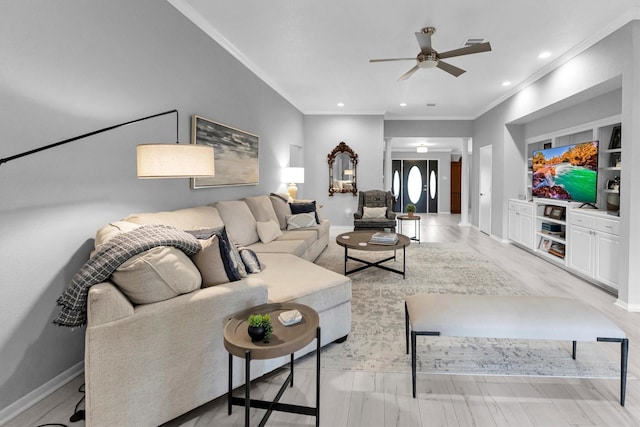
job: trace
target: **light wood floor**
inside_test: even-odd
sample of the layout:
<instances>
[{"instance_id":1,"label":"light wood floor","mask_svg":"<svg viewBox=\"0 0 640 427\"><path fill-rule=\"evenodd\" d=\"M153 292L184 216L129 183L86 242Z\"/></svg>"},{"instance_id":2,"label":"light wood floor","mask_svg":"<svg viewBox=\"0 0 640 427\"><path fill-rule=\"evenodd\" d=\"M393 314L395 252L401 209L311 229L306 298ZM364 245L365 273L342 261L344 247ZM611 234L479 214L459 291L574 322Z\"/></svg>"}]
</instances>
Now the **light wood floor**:
<instances>
[{"instance_id":1,"label":"light wood floor","mask_svg":"<svg viewBox=\"0 0 640 427\"><path fill-rule=\"evenodd\" d=\"M521 279L534 294L572 297L591 305L613 319L627 334L630 340L629 359L629 376L625 408L619 405L619 380L596 379L539 378L507 376L418 375L418 397L412 398L410 373L362 372L323 370L321 378L321 409L320 422L322 426L481 426L616 426L640 426L640 342L640 313L628 313L614 305L615 297L529 253L511 245L498 242L475 229L458 227L459 215L426 215L422 214L422 241L461 241L489 257L505 270ZM84 378L79 377L10 422L7 427L35 426L46 423L65 423L71 426L84 426L84 422L70 424L68 420L81 394L77 392ZM219 398L164 425L168 427L241 426L244 421L242 408L235 407L231 416L227 415L225 398ZM284 394L282 402L313 405L315 398L315 373L313 369L296 369L295 385ZM252 397L269 399L274 396L287 373L277 371L253 383ZM313 417L274 412L267 425L288 427L316 425ZM602 343L614 358L619 357L620 345ZM256 426L265 411L252 410L251 424Z\"/></svg>"}]
</instances>

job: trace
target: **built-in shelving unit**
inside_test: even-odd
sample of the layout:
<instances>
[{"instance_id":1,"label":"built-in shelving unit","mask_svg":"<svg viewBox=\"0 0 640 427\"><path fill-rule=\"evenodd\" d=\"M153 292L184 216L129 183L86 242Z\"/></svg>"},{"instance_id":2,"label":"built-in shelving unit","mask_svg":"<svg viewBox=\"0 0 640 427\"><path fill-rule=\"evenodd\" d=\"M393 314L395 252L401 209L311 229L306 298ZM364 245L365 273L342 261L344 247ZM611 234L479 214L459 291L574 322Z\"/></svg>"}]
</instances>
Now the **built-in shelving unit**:
<instances>
[{"instance_id":1,"label":"built-in shelving unit","mask_svg":"<svg viewBox=\"0 0 640 427\"><path fill-rule=\"evenodd\" d=\"M605 210L615 209L619 204L620 175L622 168L621 123L621 115L614 116L555 132L530 138L525 141L527 157L526 178L526 195L529 200L532 196L531 186L532 178L533 153L538 150L597 140L599 141L598 171L598 181L597 208Z\"/></svg>"},{"instance_id":2,"label":"built-in shelving unit","mask_svg":"<svg viewBox=\"0 0 640 427\"><path fill-rule=\"evenodd\" d=\"M567 227L566 217L567 213L567 208L571 207L570 203L565 202L542 199L534 202L536 218L535 224L536 244L535 250L538 254L555 262L565 265L567 241L566 239Z\"/></svg>"}]
</instances>

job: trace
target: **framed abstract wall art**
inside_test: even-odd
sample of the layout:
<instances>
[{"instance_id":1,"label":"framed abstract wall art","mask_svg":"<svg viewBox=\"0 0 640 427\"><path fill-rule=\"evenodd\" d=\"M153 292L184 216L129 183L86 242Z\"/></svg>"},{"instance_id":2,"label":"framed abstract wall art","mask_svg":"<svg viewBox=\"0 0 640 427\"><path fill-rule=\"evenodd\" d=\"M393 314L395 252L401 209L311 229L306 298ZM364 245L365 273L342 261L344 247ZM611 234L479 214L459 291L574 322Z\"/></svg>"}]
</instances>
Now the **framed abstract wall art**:
<instances>
[{"instance_id":1,"label":"framed abstract wall art","mask_svg":"<svg viewBox=\"0 0 640 427\"><path fill-rule=\"evenodd\" d=\"M214 148L215 176L191 178L191 188L195 189L221 186L254 185L259 184L259 136L204 118L200 116L194 115L192 121L191 143L211 146Z\"/></svg>"}]
</instances>

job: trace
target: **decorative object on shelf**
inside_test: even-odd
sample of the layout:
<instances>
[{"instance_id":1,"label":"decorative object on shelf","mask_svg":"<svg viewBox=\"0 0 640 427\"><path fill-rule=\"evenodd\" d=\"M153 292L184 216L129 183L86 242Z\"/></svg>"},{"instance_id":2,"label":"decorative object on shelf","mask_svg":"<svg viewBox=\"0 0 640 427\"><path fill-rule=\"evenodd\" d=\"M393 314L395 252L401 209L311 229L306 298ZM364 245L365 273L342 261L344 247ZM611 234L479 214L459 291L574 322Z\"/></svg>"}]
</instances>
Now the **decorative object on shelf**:
<instances>
[{"instance_id":1,"label":"decorative object on shelf","mask_svg":"<svg viewBox=\"0 0 640 427\"><path fill-rule=\"evenodd\" d=\"M199 176L214 176L214 157L213 148L197 145L179 144L179 113L176 109L164 112L129 121L94 131L5 158L0 159L0 165L10 161L98 134L135 123L169 114L176 113L176 142L161 144L142 144L137 146L137 177L142 178L185 178Z\"/></svg>"},{"instance_id":2,"label":"decorative object on shelf","mask_svg":"<svg viewBox=\"0 0 640 427\"><path fill-rule=\"evenodd\" d=\"M611 193L607 194L607 213L614 215L619 216L620 212L620 194L618 193Z\"/></svg>"},{"instance_id":3,"label":"decorative object on shelf","mask_svg":"<svg viewBox=\"0 0 640 427\"><path fill-rule=\"evenodd\" d=\"M564 207L556 206L552 206L552 208L549 214L549 217L554 219L561 220L564 218L565 214L565 209Z\"/></svg>"},{"instance_id":4,"label":"decorative object on shelf","mask_svg":"<svg viewBox=\"0 0 640 427\"><path fill-rule=\"evenodd\" d=\"M549 253L558 257L564 259L565 255L565 245L557 242L552 242L551 245L548 250Z\"/></svg>"},{"instance_id":5,"label":"decorative object on shelf","mask_svg":"<svg viewBox=\"0 0 640 427\"><path fill-rule=\"evenodd\" d=\"M270 318L269 314L261 315L263 314L251 314L248 319L248 333L252 340L253 341L258 341L262 340L264 343L268 343L270 339L273 329Z\"/></svg>"},{"instance_id":6,"label":"decorative object on shelf","mask_svg":"<svg viewBox=\"0 0 640 427\"><path fill-rule=\"evenodd\" d=\"M191 179L191 188L195 189L222 186L249 185L257 185L259 181L259 136L198 116L193 114L191 140L192 144L196 144L215 147L215 161L218 172L215 177L196 177Z\"/></svg>"},{"instance_id":7,"label":"decorative object on shelf","mask_svg":"<svg viewBox=\"0 0 640 427\"><path fill-rule=\"evenodd\" d=\"M289 183L288 189L288 193L291 199L296 199L298 190L296 183L304 183L304 168L300 167L288 167L283 169L282 178L283 182Z\"/></svg>"},{"instance_id":8,"label":"decorative object on shelf","mask_svg":"<svg viewBox=\"0 0 640 427\"><path fill-rule=\"evenodd\" d=\"M546 205L544 208L544 216L549 217L550 217L551 212L553 208L553 205Z\"/></svg>"},{"instance_id":9,"label":"decorative object on shelf","mask_svg":"<svg viewBox=\"0 0 640 427\"><path fill-rule=\"evenodd\" d=\"M414 215L416 211L416 206L413 204L410 203L406 205L405 209L409 218L413 218Z\"/></svg>"},{"instance_id":10,"label":"decorative object on shelf","mask_svg":"<svg viewBox=\"0 0 640 427\"><path fill-rule=\"evenodd\" d=\"M548 142L543 144L543 149L548 149L552 148L552 143L550 142Z\"/></svg>"},{"instance_id":11,"label":"decorative object on shelf","mask_svg":"<svg viewBox=\"0 0 640 427\"><path fill-rule=\"evenodd\" d=\"M615 191L619 191L620 181L620 177L616 175L613 179L607 180L606 185L606 189Z\"/></svg>"},{"instance_id":12,"label":"decorative object on shelf","mask_svg":"<svg viewBox=\"0 0 640 427\"><path fill-rule=\"evenodd\" d=\"M551 245L551 241L550 239L542 238L540 241L539 249L546 251L547 251L550 249Z\"/></svg>"},{"instance_id":13,"label":"decorative object on shelf","mask_svg":"<svg viewBox=\"0 0 640 427\"><path fill-rule=\"evenodd\" d=\"M614 126L612 132L610 141L609 145L609 149L620 149L621 147L621 126Z\"/></svg>"},{"instance_id":14,"label":"decorative object on shelf","mask_svg":"<svg viewBox=\"0 0 640 427\"><path fill-rule=\"evenodd\" d=\"M611 167L621 168L621 153L619 152L615 152L610 154L610 158L609 165Z\"/></svg>"},{"instance_id":15,"label":"decorative object on shelf","mask_svg":"<svg viewBox=\"0 0 640 427\"><path fill-rule=\"evenodd\" d=\"M358 156L345 142L341 142L328 154L329 180L329 196L333 196L334 193L352 193L354 197L357 196L357 170Z\"/></svg>"}]
</instances>

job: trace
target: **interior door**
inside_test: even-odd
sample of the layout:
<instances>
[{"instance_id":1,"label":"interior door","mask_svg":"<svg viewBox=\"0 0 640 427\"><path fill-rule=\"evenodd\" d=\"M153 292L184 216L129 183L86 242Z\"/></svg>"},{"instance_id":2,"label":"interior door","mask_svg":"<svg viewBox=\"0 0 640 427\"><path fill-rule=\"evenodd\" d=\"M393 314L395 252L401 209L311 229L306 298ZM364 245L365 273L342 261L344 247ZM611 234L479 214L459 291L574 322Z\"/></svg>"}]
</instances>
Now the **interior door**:
<instances>
[{"instance_id":1,"label":"interior door","mask_svg":"<svg viewBox=\"0 0 640 427\"><path fill-rule=\"evenodd\" d=\"M462 161L461 159L457 162L451 162L451 208L450 210L452 214L461 214L461 195L462 165Z\"/></svg>"},{"instance_id":2,"label":"interior door","mask_svg":"<svg viewBox=\"0 0 640 427\"><path fill-rule=\"evenodd\" d=\"M492 146L488 145L480 148L480 154L479 158L480 162L480 177L479 187L480 191L479 198L479 230L490 235L491 233L491 211L492 167Z\"/></svg>"},{"instance_id":3,"label":"interior door","mask_svg":"<svg viewBox=\"0 0 640 427\"><path fill-rule=\"evenodd\" d=\"M404 160L403 163L403 209L406 204L411 203L416 206L416 212L421 213L427 212L428 186L428 181L427 160Z\"/></svg>"}]
</instances>

